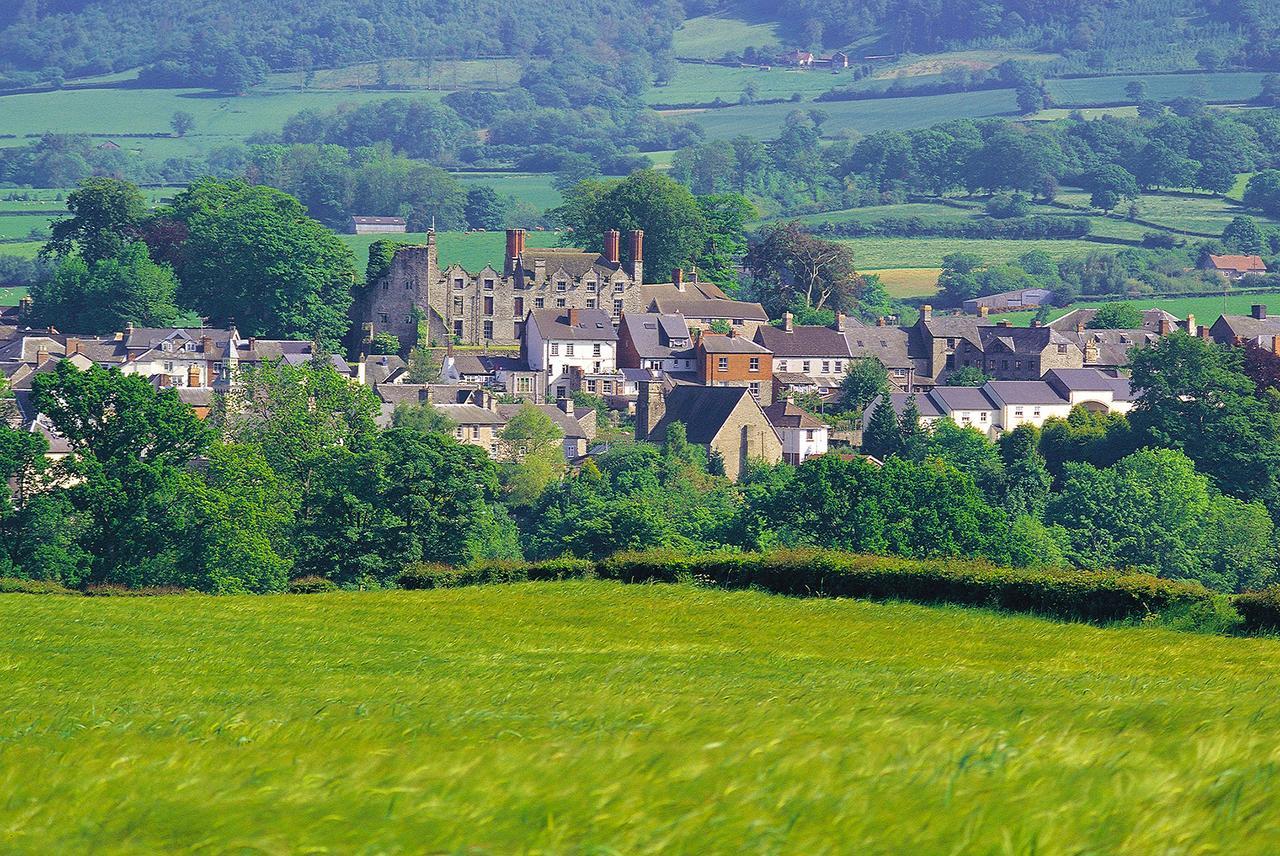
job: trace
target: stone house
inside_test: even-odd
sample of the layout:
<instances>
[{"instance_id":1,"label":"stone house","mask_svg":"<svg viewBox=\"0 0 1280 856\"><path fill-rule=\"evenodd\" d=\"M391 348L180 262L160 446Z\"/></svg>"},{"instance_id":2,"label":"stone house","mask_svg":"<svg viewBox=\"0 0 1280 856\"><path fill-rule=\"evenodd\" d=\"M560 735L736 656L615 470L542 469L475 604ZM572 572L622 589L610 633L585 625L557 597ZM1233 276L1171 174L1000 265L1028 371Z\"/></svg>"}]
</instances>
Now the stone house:
<instances>
[{"instance_id":1,"label":"stone house","mask_svg":"<svg viewBox=\"0 0 1280 856\"><path fill-rule=\"evenodd\" d=\"M1218 255L1210 254L1205 259L1202 265L1203 270L1215 272L1226 279L1233 281L1237 281L1251 275L1265 275L1268 271L1265 261L1259 255Z\"/></svg>"},{"instance_id":2,"label":"stone house","mask_svg":"<svg viewBox=\"0 0 1280 856\"><path fill-rule=\"evenodd\" d=\"M782 442L761 408L745 386L724 386L679 385L664 395L662 381L650 380L642 383L636 406L636 440L663 443L670 425L677 421L684 424L688 441L718 455L723 461L725 473L731 479L737 480L748 462L754 459L776 464L782 460Z\"/></svg>"}]
</instances>

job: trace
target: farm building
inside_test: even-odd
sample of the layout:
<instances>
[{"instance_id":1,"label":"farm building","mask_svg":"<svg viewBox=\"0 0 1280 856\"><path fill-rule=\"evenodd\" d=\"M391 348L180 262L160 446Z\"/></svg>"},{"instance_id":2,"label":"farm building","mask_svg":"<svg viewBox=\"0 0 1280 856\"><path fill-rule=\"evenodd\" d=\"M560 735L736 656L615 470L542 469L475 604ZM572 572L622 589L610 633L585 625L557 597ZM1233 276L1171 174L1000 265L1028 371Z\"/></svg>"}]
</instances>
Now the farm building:
<instances>
[{"instance_id":1,"label":"farm building","mask_svg":"<svg viewBox=\"0 0 1280 856\"><path fill-rule=\"evenodd\" d=\"M984 308L989 312L1037 308L1050 302L1053 296L1051 291L1038 288L1031 288L989 295L964 301L962 305L963 311L970 314L980 314Z\"/></svg>"},{"instance_id":2,"label":"farm building","mask_svg":"<svg viewBox=\"0 0 1280 856\"><path fill-rule=\"evenodd\" d=\"M1206 259L1202 267L1206 270L1216 272L1229 280L1239 280L1249 275L1263 275L1268 272L1266 265L1262 258L1256 255L1214 255L1210 254Z\"/></svg>"},{"instance_id":3,"label":"farm building","mask_svg":"<svg viewBox=\"0 0 1280 856\"><path fill-rule=\"evenodd\" d=\"M396 233L402 234L407 232L407 224L405 219L400 217L352 216L348 225L349 233L359 235L363 234Z\"/></svg>"}]
</instances>

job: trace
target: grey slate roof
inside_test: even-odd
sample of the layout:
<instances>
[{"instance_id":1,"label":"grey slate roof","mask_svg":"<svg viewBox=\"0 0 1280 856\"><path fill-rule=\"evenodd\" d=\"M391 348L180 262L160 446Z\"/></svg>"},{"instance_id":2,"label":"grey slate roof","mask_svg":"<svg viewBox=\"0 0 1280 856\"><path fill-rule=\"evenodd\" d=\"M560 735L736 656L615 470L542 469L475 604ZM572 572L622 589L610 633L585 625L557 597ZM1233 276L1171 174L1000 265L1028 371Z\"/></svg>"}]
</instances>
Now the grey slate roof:
<instances>
[{"instance_id":1,"label":"grey slate roof","mask_svg":"<svg viewBox=\"0 0 1280 856\"><path fill-rule=\"evenodd\" d=\"M664 431L666 425L678 421L685 424L688 442L705 445L711 443L744 397L751 397L746 387L711 387L681 384L674 387L666 396L666 411L659 425L658 431Z\"/></svg>"},{"instance_id":2,"label":"grey slate roof","mask_svg":"<svg viewBox=\"0 0 1280 856\"><path fill-rule=\"evenodd\" d=\"M983 388L998 397L1000 401L1010 405L1044 405L1065 404L1065 399L1047 382L1035 380L1021 380L1019 381L990 381Z\"/></svg>"},{"instance_id":3,"label":"grey slate roof","mask_svg":"<svg viewBox=\"0 0 1280 856\"><path fill-rule=\"evenodd\" d=\"M1073 310L1046 325L1057 330L1074 332L1080 324L1087 328L1097 313L1097 309L1084 308ZM1159 331L1161 321L1167 321L1171 324L1175 324L1180 320L1167 311L1157 308L1142 309L1142 327L1145 331L1155 333Z\"/></svg>"},{"instance_id":4,"label":"grey slate roof","mask_svg":"<svg viewBox=\"0 0 1280 856\"><path fill-rule=\"evenodd\" d=\"M823 429L827 426L805 410L789 401L780 401L763 408L764 413L772 426L779 428Z\"/></svg>"},{"instance_id":5,"label":"grey slate roof","mask_svg":"<svg viewBox=\"0 0 1280 856\"><path fill-rule=\"evenodd\" d=\"M686 348L691 337L687 324L682 315L653 313L633 314L623 314L621 325L626 331L641 358L650 359L668 358L677 350L670 345L671 341L681 341L685 343L681 348Z\"/></svg>"},{"instance_id":6,"label":"grey slate roof","mask_svg":"<svg viewBox=\"0 0 1280 856\"><path fill-rule=\"evenodd\" d=\"M760 304L733 300L713 299L700 299L696 297L656 297L651 304L651 309L662 314L680 314L686 317L695 319L767 321L769 317Z\"/></svg>"},{"instance_id":7,"label":"grey slate roof","mask_svg":"<svg viewBox=\"0 0 1280 856\"><path fill-rule=\"evenodd\" d=\"M584 309L572 310L577 313L578 323L570 324L570 309L544 309L531 311L532 320L543 339L554 340L569 340L617 341L617 336L611 318L599 309Z\"/></svg>"},{"instance_id":8,"label":"grey slate roof","mask_svg":"<svg viewBox=\"0 0 1280 856\"><path fill-rule=\"evenodd\" d=\"M740 354L769 355L770 351L751 340L738 336L716 335L703 335L700 339L700 345L705 352L711 354Z\"/></svg>"},{"instance_id":9,"label":"grey slate roof","mask_svg":"<svg viewBox=\"0 0 1280 856\"><path fill-rule=\"evenodd\" d=\"M785 358L794 357L847 358L851 356L850 347L845 335L829 327L793 325L791 332L779 327L763 325L756 330L755 339L776 356Z\"/></svg>"},{"instance_id":10,"label":"grey slate roof","mask_svg":"<svg viewBox=\"0 0 1280 856\"><path fill-rule=\"evenodd\" d=\"M1109 390L1113 393L1113 399L1119 401L1131 401L1135 399L1130 378L1114 376L1093 368L1055 369L1046 372L1044 380L1064 395L1070 392L1087 392Z\"/></svg>"},{"instance_id":11,"label":"grey slate roof","mask_svg":"<svg viewBox=\"0 0 1280 856\"><path fill-rule=\"evenodd\" d=\"M982 388L970 387L944 387L936 387L930 391L926 397L934 399L935 405L941 405L940 412L959 410L994 410L999 409Z\"/></svg>"},{"instance_id":12,"label":"grey slate roof","mask_svg":"<svg viewBox=\"0 0 1280 856\"><path fill-rule=\"evenodd\" d=\"M908 331L898 327L865 325L857 322L847 323L844 335L851 357L875 357L887 368L911 368L913 364L909 346L910 338Z\"/></svg>"}]
</instances>

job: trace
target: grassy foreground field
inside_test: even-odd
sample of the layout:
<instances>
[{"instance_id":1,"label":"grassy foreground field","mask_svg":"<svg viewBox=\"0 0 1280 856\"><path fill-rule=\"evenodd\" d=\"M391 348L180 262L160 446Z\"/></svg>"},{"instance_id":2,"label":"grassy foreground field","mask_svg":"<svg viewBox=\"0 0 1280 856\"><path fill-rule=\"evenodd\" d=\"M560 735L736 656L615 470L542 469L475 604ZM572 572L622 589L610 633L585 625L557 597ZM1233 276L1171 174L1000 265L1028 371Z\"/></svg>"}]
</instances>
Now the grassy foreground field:
<instances>
[{"instance_id":1,"label":"grassy foreground field","mask_svg":"<svg viewBox=\"0 0 1280 856\"><path fill-rule=\"evenodd\" d=\"M1280 643L1141 629L1103 629L972 611L597 582L301 597L110 599L0 597L5 694L0 707L0 849L7 853L93 852L333 852L1136 853L1267 852L1280 832L1275 659Z\"/></svg>"}]
</instances>

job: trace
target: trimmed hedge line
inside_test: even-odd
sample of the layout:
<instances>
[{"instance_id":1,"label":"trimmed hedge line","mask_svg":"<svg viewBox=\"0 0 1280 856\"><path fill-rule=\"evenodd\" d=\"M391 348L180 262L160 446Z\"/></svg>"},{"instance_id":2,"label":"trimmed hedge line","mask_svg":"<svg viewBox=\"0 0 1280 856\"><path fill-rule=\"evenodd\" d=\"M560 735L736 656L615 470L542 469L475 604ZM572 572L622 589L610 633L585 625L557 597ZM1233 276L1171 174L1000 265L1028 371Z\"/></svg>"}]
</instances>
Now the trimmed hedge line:
<instances>
[{"instance_id":1,"label":"trimmed hedge line","mask_svg":"<svg viewBox=\"0 0 1280 856\"><path fill-rule=\"evenodd\" d=\"M693 555L662 551L620 554L604 561L599 575L627 582L698 580L729 588L755 587L779 594L904 600L921 603L952 603L1090 621L1111 621L1138 618L1170 609L1213 604L1213 595L1202 586L1165 580L1143 574L1088 571L1040 571L1000 568L981 562L961 560L922 561L813 550L751 554L727 552Z\"/></svg>"},{"instance_id":2,"label":"trimmed hedge line","mask_svg":"<svg viewBox=\"0 0 1280 856\"><path fill-rule=\"evenodd\" d=\"M1280 587L1273 587L1260 591L1243 593L1233 598L1233 606L1243 620L1243 629L1247 631L1273 631L1280 630Z\"/></svg>"},{"instance_id":3,"label":"trimmed hedge line","mask_svg":"<svg viewBox=\"0 0 1280 856\"><path fill-rule=\"evenodd\" d=\"M864 221L826 221L810 224L809 231L820 236L844 238L875 237L941 237L975 239L1037 240L1048 239L1080 239L1090 235L1091 223L1086 217L1049 215L1032 215L1005 219L986 217L967 219L927 219L917 216L890 217Z\"/></svg>"},{"instance_id":4,"label":"trimmed hedge line","mask_svg":"<svg viewBox=\"0 0 1280 856\"><path fill-rule=\"evenodd\" d=\"M398 586L405 589L429 589L533 581L554 581L595 577L595 564L588 560L563 558L532 563L513 561L495 561L467 567L453 567L439 564L419 563L408 566L397 579Z\"/></svg>"}]
</instances>

